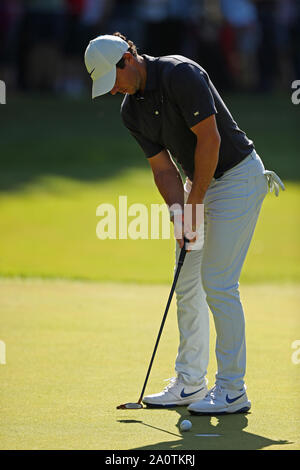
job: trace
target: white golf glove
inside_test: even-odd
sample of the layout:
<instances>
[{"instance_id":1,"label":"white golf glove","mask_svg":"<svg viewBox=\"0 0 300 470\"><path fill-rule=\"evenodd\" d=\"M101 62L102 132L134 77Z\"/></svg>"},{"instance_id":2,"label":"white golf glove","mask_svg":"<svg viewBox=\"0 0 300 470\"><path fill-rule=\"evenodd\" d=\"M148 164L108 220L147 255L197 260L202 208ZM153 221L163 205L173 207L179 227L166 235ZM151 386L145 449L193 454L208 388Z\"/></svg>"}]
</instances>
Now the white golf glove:
<instances>
[{"instance_id":1,"label":"white golf glove","mask_svg":"<svg viewBox=\"0 0 300 470\"><path fill-rule=\"evenodd\" d=\"M283 183L276 173L273 171L265 170L264 173L266 176L269 188L269 191L272 192L274 191L276 197L278 197L280 188L284 191L285 189L285 187Z\"/></svg>"},{"instance_id":2,"label":"white golf glove","mask_svg":"<svg viewBox=\"0 0 300 470\"><path fill-rule=\"evenodd\" d=\"M188 240L193 240L195 237L195 240L187 245L187 250L198 250L203 247L204 239L204 233L203 216L201 213L197 216L199 227L198 225L196 233L192 229L192 221L191 214L185 204L185 209L184 213L180 210L176 210L172 211L172 217L174 225L174 235L177 240L183 237L183 233ZM201 209L203 212L203 207Z\"/></svg>"}]
</instances>

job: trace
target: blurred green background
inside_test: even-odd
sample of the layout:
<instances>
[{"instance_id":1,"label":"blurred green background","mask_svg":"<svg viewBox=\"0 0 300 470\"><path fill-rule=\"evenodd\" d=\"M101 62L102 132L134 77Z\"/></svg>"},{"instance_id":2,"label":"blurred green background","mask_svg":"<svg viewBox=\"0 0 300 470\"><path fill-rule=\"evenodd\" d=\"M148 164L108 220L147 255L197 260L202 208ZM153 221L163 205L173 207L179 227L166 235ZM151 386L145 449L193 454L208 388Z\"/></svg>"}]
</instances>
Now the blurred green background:
<instances>
[{"instance_id":1,"label":"blurred green background","mask_svg":"<svg viewBox=\"0 0 300 470\"><path fill-rule=\"evenodd\" d=\"M108 281L131 281L145 283L167 283L172 279L175 242L171 231L171 240L99 240L96 235L96 227L101 218L96 216L96 208L103 203L113 204L118 211L118 197L125 194L128 199L128 206L136 202L145 204L149 210L152 203L164 203L155 186L150 167L141 150L122 125L119 113L121 97L106 96L92 102L90 96L75 100L36 94L14 96L7 105L0 108L2 116L1 135L0 209L1 219L0 248L0 276L85 279ZM276 171L285 183L286 191L277 198L272 194L267 195L242 275L243 282L278 281L300 281L299 217L300 185L300 169L298 139L299 107L293 105L288 94L272 94L236 93L224 95L224 100L240 126L254 142L266 168ZM128 217L128 223L135 217Z\"/></svg>"}]
</instances>

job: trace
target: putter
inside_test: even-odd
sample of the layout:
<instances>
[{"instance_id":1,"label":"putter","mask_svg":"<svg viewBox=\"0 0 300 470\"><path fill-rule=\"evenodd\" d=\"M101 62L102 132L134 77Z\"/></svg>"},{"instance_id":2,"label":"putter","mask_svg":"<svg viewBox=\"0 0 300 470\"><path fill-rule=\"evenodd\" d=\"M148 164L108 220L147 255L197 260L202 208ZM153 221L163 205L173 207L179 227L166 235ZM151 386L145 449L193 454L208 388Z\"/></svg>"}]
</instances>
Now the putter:
<instances>
[{"instance_id":1,"label":"putter","mask_svg":"<svg viewBox=\"0 0 300 470\"><path fill-rule=\"evenodd\" d=\"M158 345L163 329L172 299L175 289L180 272L182 266L186 255L186 244L190 241L184 238L184 244L181 250L178 261L177 267L169 296L166 307L161 324L158 335L153 352L148 369L142 390L140 396L139 400L135 403L127 403L117 406L117 409L139 409L143 408L142 401L152 366L157 349Z\"/></svg>"}]
</instances>

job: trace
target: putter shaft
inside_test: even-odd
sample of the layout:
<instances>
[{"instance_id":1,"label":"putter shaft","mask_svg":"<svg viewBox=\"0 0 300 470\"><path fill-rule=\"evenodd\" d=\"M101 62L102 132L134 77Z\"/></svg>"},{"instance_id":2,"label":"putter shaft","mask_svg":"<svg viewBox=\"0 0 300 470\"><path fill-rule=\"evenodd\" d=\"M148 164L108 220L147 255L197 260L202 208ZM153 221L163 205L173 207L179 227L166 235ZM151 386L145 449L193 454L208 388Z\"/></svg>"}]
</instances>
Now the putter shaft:
<instances>
[{"instance_id":1,"label":"putter shaft","mask_svg":"<svg viewBox=\"0 0 300 470\"><path fill-rule=\"evenodd\" d=\"M184 238L184 244L182 248L180 253L174 278L169 296L163 317L157 338L155 345L148 368L141 394L137 403L127 403L117 406L117 409L138 409L143 408L142 401L143 397L149 377L156 352L166 319L167 315L173 296L177 282L180 272L182 266L186 255L186 243L188 243L188 239Z\"/></svg>"},{"instance_id":2,"label":"putter shaft","mask_svg":"<svg viewBox=\"0 0 300 470\"><path fill-rule=\"evenodd\" d=\"M138 403L141 404L142 400L146 387L150 373L159 342L163 329L172 299L175 289L180 272L182 266L185 258L186 252L186 244L188 241L185 237L184 241L184 245L181 250L179 257L175 274L171 289L165 310L159 331L153 352L149 365L145 380Z\"/></svg>"}]
</instances>

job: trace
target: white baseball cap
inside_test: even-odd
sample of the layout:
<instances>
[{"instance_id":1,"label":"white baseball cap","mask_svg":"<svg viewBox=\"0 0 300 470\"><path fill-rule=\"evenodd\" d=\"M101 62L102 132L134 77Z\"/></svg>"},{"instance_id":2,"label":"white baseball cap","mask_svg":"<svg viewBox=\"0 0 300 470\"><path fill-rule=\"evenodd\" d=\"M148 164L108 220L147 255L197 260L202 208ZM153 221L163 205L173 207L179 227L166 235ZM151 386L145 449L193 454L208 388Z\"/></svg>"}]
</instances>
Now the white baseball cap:
<instances>
[{"instance_id":1,"label":"white baseball cap","mask_svg":"<svg viewBox=\"0 0 300 470\"><path fill-rule=\"evenodd\" d=\"M119 37L112 35L102 35L90 41L85 52L85 56L84 57L87 70L93 81L92 92L92 98L108 93L114 86L116 78L116 65L122 57L129 47L128 43Z\"/></svg>"}]
</instances>

